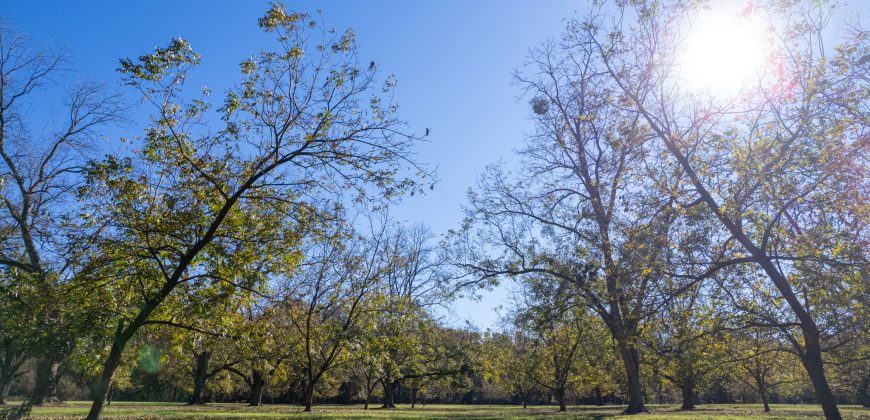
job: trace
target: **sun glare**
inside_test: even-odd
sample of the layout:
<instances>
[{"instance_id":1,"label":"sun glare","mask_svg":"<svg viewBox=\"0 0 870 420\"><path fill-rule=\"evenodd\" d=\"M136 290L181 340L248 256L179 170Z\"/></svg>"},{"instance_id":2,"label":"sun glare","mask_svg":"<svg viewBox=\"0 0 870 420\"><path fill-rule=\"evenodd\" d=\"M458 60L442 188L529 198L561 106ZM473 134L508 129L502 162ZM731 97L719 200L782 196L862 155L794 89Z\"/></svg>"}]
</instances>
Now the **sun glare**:
<instances>
[{"instance_id":1,"label":"sun glare","mask_svg":"<svg viewBox=\"0 0 870 420\"><path fill-rule=\"evenodd\" d=\"M680 58L680 71L683 79L691 90L704 92L716 95L736 95L755 79L765 66L766 59L765 26L763 21L753 13L752 5L744 2L720 1L710 8L700 11L689 29Z\"/></svg>"}]
</instances>

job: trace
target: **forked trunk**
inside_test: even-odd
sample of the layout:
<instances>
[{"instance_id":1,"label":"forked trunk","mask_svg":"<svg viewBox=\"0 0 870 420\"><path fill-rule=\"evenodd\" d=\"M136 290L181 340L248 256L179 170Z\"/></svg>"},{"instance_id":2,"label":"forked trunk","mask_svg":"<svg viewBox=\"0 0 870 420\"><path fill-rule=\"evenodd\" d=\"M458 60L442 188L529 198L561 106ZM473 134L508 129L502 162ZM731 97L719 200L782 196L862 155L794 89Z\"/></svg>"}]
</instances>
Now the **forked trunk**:
<instances>
[{"instance_id":1,"label":"forked trunk","mask_svg":"<svg viewBox=\"0 0 870 420\"><path fill-rule=\"evenodd\" d=\"M396 383L390 380L389 374L383 381L384 397L384 403L381 408L389 409L396 408L394 401L394 394Z\"/></svg>"},{"instance_id":2,"label":"forked trunk","mask_svg":"<svg viewBox=\"0 0 870 420\"><path fill-rule=\"evenodd\" d=\"M769 401L769 396L767 386L766 378L764 373L761 367L761 363L757 358L756 360L755 372L751 374L753 374L759 394L763 404L765 412L770 412Z\"/></svg>"}]
</instances>

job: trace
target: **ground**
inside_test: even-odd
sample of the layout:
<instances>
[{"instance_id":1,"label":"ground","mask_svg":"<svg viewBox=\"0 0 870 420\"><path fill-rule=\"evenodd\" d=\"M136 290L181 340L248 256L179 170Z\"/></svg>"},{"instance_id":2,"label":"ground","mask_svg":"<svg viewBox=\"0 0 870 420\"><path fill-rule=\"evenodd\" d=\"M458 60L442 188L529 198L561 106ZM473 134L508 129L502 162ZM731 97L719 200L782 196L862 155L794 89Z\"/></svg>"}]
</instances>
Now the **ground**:
<instances>
[{"instance_id":1,"label":"ground","mask_svg":"<svg viewBox=\"0 0 870 420\"><path fill-rule=\"evenodd\" d=\"M798 419L819 418L823 415L817 405L772 405L772 414L764 414L761 405L701 405L696 410L688 412L679 411L677 405L651 405L649 414L634 416L620 416L621 407L570 406L567 413L558 413L555 406L536 406L525 409L517 406L501 405L419 405L413 409L405 404L394 410L372 409L364 412L361 406L326 405L316 406L313 413L301 413L301 407L284 405L268 405L260 407L249 407L244 404L210 404L206 406L189 406L177 403L114 402L104 411L108 419L217 418L424 418L456 418L479 419L510 418L565 418L598 419L606 417L629 418L633 420L677 418L685 420L702 419ZM32 418L40 419L83 418L88 410L90 402L70 402L62 406L40 407L33 409ZM870 410L855 406L840 406L845 419L870 419Z\"/></svg>"}]
</instances>

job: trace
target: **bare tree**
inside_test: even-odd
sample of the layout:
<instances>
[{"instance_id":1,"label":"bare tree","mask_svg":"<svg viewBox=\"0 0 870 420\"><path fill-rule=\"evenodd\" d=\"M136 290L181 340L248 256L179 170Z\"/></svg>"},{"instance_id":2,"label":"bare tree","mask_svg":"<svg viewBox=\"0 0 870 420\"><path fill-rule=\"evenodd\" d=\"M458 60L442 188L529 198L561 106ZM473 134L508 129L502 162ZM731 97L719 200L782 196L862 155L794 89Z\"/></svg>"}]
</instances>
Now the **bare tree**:
<instances>
[{"instance_id":1,"label":"bare tree","mask_svg":"<svg viewBox=\"0 0 870 420\"><path fill-rule=\"evenodd\" d=\"M93 82L61 87L54 79L66 72L63 52L35 49L30 41L5 24L0 23L0 181L2 185L2 205L0 217L4 233L0 239L0 263L23 283L9 287L18 291L18 299L27 299L27 307L36 310L30 318L25 310L9 315L29 318L20 322L33 324L32 333L41 340L20 340L10 346L33 342L27 353L37 359L36 385L30 401L37 405L54 397L53 390L60 376L59 368L74 349L76 334L88 322L75 319L83 310L69 306L70 281L86 272L86 254L98 229L88 228L79 217L76 199L77 189L83 182L82 168L93 149L93 141L102 127L121 121L123 108L119 99ZM44 101L40 94L66 96L65 100L58 101L57 118L34 113L30 108L36 101Z\"/></svg>"},{"instance_id":2,"label":"bare tree","mask_svg":"<svg viewBox=\"0 0 870 420\"><path fill-rule=\"evenodd\" d=\"M305 411L311 412L314 395L317 385L328 372L352 362L361 355L351 352L352 348L360 348L365 316L373 310L369 297L375 292L384 274L389 268L392 260L387 248L388 235L387 225L373 225L371 236L361 237L351 230L339 228L322 240L311 243L305 255L303 264L296 270L287 273L280 289L280 301L287 314L291 330L301 338L302 357L306 380L304 394Z\"/></svg>"},{"instance_id":3,"label":"bare tree","mask_svg":"<svg viewBox=\"0 0 870 420\"><path fill-rule=\"evenodd\" d=\"M473 281L534 273L554 276L575 288L575 296L590 306L607 325L620 350L628 386L628 413L644 412L638 340L641 322L660 300L655 293L657 283L664 281L670 229L679 215L676 197L683 184L681 171L660 161L646 146L650 136L638 113L614 106L614 91L605 83L607 76L597 67L591 45L577 47L569 37L563 43L547 43L531 53L530 76L517 75L517 80L530 96L536 131L521 152L521 172L512 177L499 167L491 167L482 178L478 190L469 194L468 221L462 231L453 232L452 262L475 276Z\"/></svg>"}]
</instances>

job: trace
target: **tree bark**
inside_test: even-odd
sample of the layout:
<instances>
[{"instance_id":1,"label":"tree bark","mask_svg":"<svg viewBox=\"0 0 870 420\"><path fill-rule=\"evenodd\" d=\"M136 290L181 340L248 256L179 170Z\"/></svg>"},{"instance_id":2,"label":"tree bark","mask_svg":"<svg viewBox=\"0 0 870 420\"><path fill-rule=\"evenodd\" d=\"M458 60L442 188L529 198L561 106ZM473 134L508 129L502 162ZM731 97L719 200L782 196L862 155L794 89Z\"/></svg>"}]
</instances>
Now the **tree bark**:
<instances>
[{"instance_id":1,"label":"tree bark","mask_svg":"<svg viewBox=\"0 0 870 420\"><path fill-rule=\"evenodd\" d=\"M366 384L365 391L364 410L368 410L373 386L374 386L371 382L371 376L369 375L365 377L367 378L367 380ZM376 386L376 381L375 384Z\"/></svg>"},{"instance_id":2,"label":"tree bark","mask_svg":"<svg viewBox=\"0 0 870 420\"><path fill-rule=\"evenodd\" d=\"M417 392L418 392L418 388L412 388L411 393L411 408L415 408Z\"/></svg>"},{"instance_id":3,"label":"tree bark","mask_svg":"<svg viewBox=\"0 0 870 420\"><path fill-rule=\"evenodd\" d=\"M103 366L103 371L100 378L92 387L94 399L86 420L98 420L102 418L102 413L105 402L112 385L114 374L120 365L123 349L126 344L126 340L120 341L117 337L112 346L108 357Z\"/></svg>"},{"instance_id":4,"label":"tree bark","mask_svg":"<svg viewBox=\"0 0 870 420\"><path fill-rule=\"evenodd\" d=\"M857 391L857 402L865 408L870 408L870 377L863 380L859 385Z\"/></svg>"},{"instance_id":5,"label":"tree bark","mask_svg":"<svg viewBox=\"0 0 870 420\"><path fill-rule=\"evenodd\" d=\"M801 358L802 363L810 378L813 385L817 401L821 406L827 420L839 420L842 418L840 414L834 397L827 380L824 369L823 360L821 354L821 346L818 334L813 334L804 329L805 346L804 353Z\"/></svg>"},{"instance_id":6,"label":"tree bark","mask_svg":"<svg viewBox=\"0 0 870 420\"><path fill-rule=\"evenodd\" d=\"M32 405L39 406L45 404L46 402L51 403L60 401L56 394L57 386L61 376L61 368L62 362L49 357L38 360L36 366L35 385L29 400Z\"/></svg>"},{"instance_id":7,"label":"tree bark","mask_svg":"<svg viewBox=\"0 0 870 420\"><path fill-rule=\"evenodd\" d=\"M695 407L694 401L695 399L694 389L694 385L691 381L687 381L680 385L682 396L682 403L681 410L693 410Z\"/></svg>"},{"instance_id":8,"label":"tree bark","mask_svg":"<svg viewBox=\"0 0 870 420\"><path fill-rule=\"evenodd\" d=\"M384 403L382 407L387 409L396 408L394 401L394 391L396 383L391 380L389 374L383 379L384 397Z\"/></svg>"},{"instance_id":9,"label":"tree bark","mask_svg":"<svg viewBox=\"0 0 870 420\"><path fill-rule=\"evenodd\" d=\"M766 389L762 391L761 390L760 394L764 409L764 413L765 411L766 413L771 411L769 404L769 397Z\"/></svg>"},{"instance_id":10,"label":"tree bark","mask_svg":"<svg viewBox=\"0 0 870 420\"><path fill-rule=\"evenodd\" d=\"M5 405L6 403L5 399L7 398L11 387L12 382L12 378L8 377L4 375L0 375L0 405Z\"/></svg>"},{"instance_id":11,"label":"tree bark","mask_svg":"<svg viewBox=\"0 0 870 420\"><path fill-rule=\"evenodd\" d=\"M563 388L556 388L558 389L554 390L555 397L559 406L559 412L565 412L566 410L565 395L565 389Z\"/></svg>"},{"instance_id":12,"label":"tree bark","mask_svg":"<svg viewBox=\"0 0 870 420\"><path fill-rule=\"evenodd\" d=\"M250 388L248 399L249 406L262 406L262 397L266 384L265 378L262 372L258 370L253 370L252 372Z\"/></svg>"},{"instance_id":13,"label":"tree bark","mask_svg":"<svg viewBox=\"0 0 870 420\"><path fill-rule=\"evenodd\" d=\"M17 373L17 369L12 369L11 366L10 361L8 358L4 360L4 365L2 369L0 369L0 405L5 405L6 403L5 399L7 398L13 381Z\"/></svg>"},{"instance_id":14,"label":"tree bark","mask_svg":"<svg viewBox=\"0 0 870 420\"><path fill-rule=\"evenodd\" d=\"M624 412L626 414L634 414L641 413L646 411L643 401L643 392L640 377L639 355L636 347L627 343L623 339L618 342L627 378L628 390L628 406Z\"/></svg>"},{"instance_id":15,"label":"tree bark","mask_svg":"<svg viewBox=\"0 0 870 420\"><path fill-rule=\"evenodd\" d=\"M0 405L4 405L12 384L16 377L19 375L21 366L25 360L24 352L20 350L10 342L3 343L5 349L2 361L0 365Z\"/></svg>"},{"instance_id":16,"label":"tree bark","mask_svg":"<svg viewBox=\"0 0 870 420\"><path fill-rule=\"evenodd\" d=\"M312 411L314 392L316 383L309 381L306 385L304 398L305 404L304 412L310 412Z\"/></svg>"},{"instance_id":17,"label":"tree bark","mask_svg":"<svg viewBox=\"0 0 870 420\"><path fill-rule=\"evenodd\" d=\"M208 371L210 359L212 354L208 351L195 354L195 365L193 371L194 386L193 391L189 404L194 405L204 405L205 402L202 396L208 377Z\"/></svg>"}]
</instances>

